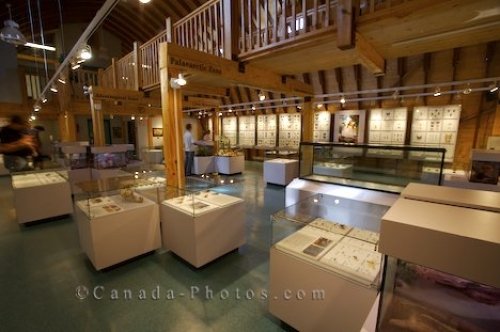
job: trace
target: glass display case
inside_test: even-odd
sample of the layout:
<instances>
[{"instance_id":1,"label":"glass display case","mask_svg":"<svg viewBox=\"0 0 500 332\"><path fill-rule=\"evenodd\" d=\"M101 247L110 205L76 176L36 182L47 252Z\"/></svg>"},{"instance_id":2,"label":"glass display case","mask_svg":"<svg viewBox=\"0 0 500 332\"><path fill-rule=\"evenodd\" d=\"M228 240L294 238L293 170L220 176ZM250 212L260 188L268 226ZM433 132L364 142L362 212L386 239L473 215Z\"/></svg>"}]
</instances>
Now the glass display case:
<instances>
[{"instance_id":1,"label":"glass display case","mask_svg":"<svg viewBox=\"0 0 500 332\"><path fill-rule=\"evenodd\" d=\"M65 167L67 167L70 169L81 169L90 167L90 147L81 145L67 145L60 148L62 155L62 159Z\"/></svg>"},{"instance_id":2,"label":"glass display case","mask_svg":"<svg viewBox=\"0 0 500 332\"><path fill-rule=\"evenodd\" d=\"M431 186L413 185L405 190L405 198L399 198L382 219L379 250L386 257L383 272L383 285L380 297L377 323L379 331L500 331L500 267L494 263L500 261L500 219L497 211L500 195L496 193L454 188L446 188ZM431 191L429 195L423 196L424 191Z\"/></svg>"},{"instance_id":3,"label":"glass display case","mask_svg":"<svg viewBox=\"0 0 500 332\"><path fill-rule=\"evenodd\" d=\"M378 251L380 220L389 207L381 205L321 194L317 194L271 215L272 227L272 240L270 266L270 299L288 289L293 291L298 287L306 293L321 289L325 294L321 302L311 299L291 299L270 301L270 311L276 316L298 330L318 330L359 331L375 302L381 283L381 269L383 265L383 257Z\"/></svg>"},{"instance_id":4,"label":"glass display case","mask_svg":"<svg viewBox=\"0 0 500 332\"><path fill-rule=\"evenodd\" d=\"M127 147L124 145L118 145L116 146L112 145L110 146L96 147L92 147L91 150L93 162L93 168L98 169L108 169L125 167L127 163Z\"/></svg>"},{"instance_id":5,"label":"glass display case","mask_svg":"<svg viewBox=\"0 0 500 332\"><path fill-rule=\"evenodd\" d=\"M366 144L320 143L311 143L303 142L300 146L300 178L321 182L345 185L355 187L391 192L401 192L406 185L411 182L418 182L432 184L441 184L444 161L445 149L407 146L389 146ZM438 170L438 172L426 172L427 169Z\"/></svg>"},{"instance_id":6,"label":"glass display case","mask_svg":"<svg viewBox=\"0 0 500 332\"><path fill-rule=\"evenodd\" d=\"M409 331L500 331L500 288L494 287L476 282L434 269L397 259L393 257L387 257L386 275L391 277L386 279L382 294L378 325L378 331L398 332Z\"/></svg>"},{"instance_id":7,"label":"glass display case","mask_svg":"<svg viewBox=\"0 0 500 332\"><path fill-rule=\"evenodd\" d=\"M161 246L159 211L157 202L157 188L145 190L140 190L141 185L148 185L147 180L137 178L133 176L124 176L120 177L83 182L78 184L82 192L74 194L74 218L78 226L80 244L95 268L99 270L116 264L157 249Z\"/></svg>"}]
</instances>

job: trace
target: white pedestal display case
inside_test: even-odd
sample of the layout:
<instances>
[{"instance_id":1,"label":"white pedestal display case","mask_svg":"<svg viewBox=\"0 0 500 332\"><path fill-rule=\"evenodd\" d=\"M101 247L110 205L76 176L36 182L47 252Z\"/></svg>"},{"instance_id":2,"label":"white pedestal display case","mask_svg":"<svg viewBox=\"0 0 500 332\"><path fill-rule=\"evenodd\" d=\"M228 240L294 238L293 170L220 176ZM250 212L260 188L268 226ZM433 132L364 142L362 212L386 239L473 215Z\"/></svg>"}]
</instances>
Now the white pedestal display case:
<instances>
[{"instance_id":1,"label":"white pedestal display case","mask_svg":"<svg viewBox=\"0 0 500 332\"><path fill-rule=\"evenodd\" d=\"M379 220L389 207L357 201L335 196L327 196L319 194L284 209L271 216L273 231L273 244L270 253L269 309L272 314L296 329L303 331L360 331L376 300L380 285L380 273L384 258L377 252Z\"/></svg>"},{"instance_id":2,"label":"white pedestal display case","mask_svg":"<svg viewBox=\"0 0 500 332\"><path fill-rule=\"evenodd\" d=\"M193 173L198 175L211 173L215 173L216 171L216 157L214 156L196 156L194 157L193 168Z\"/></svg>"},{"instance_id":3,"label":"white pedestal display case","mask_svg":"<svg viewBox=\"0 0 500 332\"><path fill-rule=\"evenodd\" d=\"M491 200L496 195L497 207L500 200L500 193L486 193L488 202L483 205L478 198L473 198L472 204L463 198L472 196L469 190L428 186L407 188L405 198L400 198L384 216L382 220L379 251L387 256L384 274L384 282L378 319L378 331L500 331L500 265L491 263L500 261L500 213L482 209L490 206ZM423 190L430 193L427 197L422 197Z\"/></svg>"},{"instance_id":4,"label":"white pedestal display case","mask_svg":"<svg viewBox=\"0 0 500 332\"><path fill-rule=\"evenodd\" d=\"M167 198L161 204L160 209L163 246L196 267L200 267L245 244L245 208L243 199L208 190L192 193L176 189L171 194L167 193L163 196Z\"/></svg>"},{"instance_id":5,"label":"white pedestal display case","mask_svg":"<svg viewBox=\"0 0 500 332\"><path fill-rule=\"evenodd\" d=\"M244 158L242 154L237 156L216 156L216 164L217 172L223 174L229 175L233 174L242 173L245 167Z\"/></svg>"},{"instance_id":6,"label":"white pedestal display case","mask_svg":"<svg viewBox=\"0 0 500 332\"><path fill-rule=\"evenodd\" d=\"M37 172L19 173L12 176L12 183L14 198L14 205L18 222L23 223L31 222L53 217L71 214L73 211L70 183L57 172L44 172Z\"/></svg>"},{"instance_id":7,"label":"white pedestal display case","mask_svg":"<svg viewBox=\"0 0 500 332\"><path fill-rule=\"evenodd\" d=\"M158 204L141 193L129 188L125 189L87 192L75 196L75 218L77 222L81 247L97 271L160 248L161 244L159 212ZM100 184L96 182L96 187L107 187L111 188L120 187L116 183L110 184Z\"/></svg>"},{"instance_id":8,"label":"white pedestal display case","mask_svg":"<svg viewBox=\"0 0 500 332\"><path fill-rule=\"evenodd\" d=\"M263 169L264 177L264 181L267 183L276 184L285 186L291 182L294 178L298 177L298 170L299 164L297 160L276 158L278 159L273 159L264 161Z\"/></svg>"}]
</instances>

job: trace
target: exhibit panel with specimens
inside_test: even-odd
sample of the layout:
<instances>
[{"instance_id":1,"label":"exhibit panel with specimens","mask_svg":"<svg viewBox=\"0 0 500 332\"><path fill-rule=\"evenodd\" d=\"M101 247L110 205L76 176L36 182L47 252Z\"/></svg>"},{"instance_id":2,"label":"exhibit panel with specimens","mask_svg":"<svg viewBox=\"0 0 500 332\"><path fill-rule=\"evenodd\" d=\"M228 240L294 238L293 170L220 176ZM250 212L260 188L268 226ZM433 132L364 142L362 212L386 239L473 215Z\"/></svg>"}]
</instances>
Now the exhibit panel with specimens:
<instances>
[{"instance_id":1,"label":"exhibit panel with specimens","mask_svg":"<svg viewBox=\"0 0 500 332\"><path fill-rule=\"evenodd\" d=\"M266 115L257 115L257 146L272 147L276 146L277 130L277 114L268 114Z\"/></svg>"},{"instance_id":2,"label":"exhibit panel with specimens","mask_svg":"<svg viewBox=\"0 0 500 332\"><path fill-rule=\"evenodd\" d=\"M284 113L279 115L279 147L298 148L300 143L301 137L301 114L294 114Z\"/></svg>"},{"instance_id":3,"label":"exhibit panel with specimens","mask_svg":"<svg viewBox=\"0 0 500 332\"><path fill-rule=\"evenodd\" d=\"M239 116L239 122L238 141L240 146L254 146L256 141L255 138L256 120L255 116Z\"/></svg>"},{"instance_id":4,"label":"exhibit panel with specimens","mask_svg":"<svg viewBox=\"0 0 500 332\"><path fill-rule=\"evenodd\" d=\"M287 289L295 289L299 287L307 293L320 289L324 291L321 302L312 298L302 299L272 300L269 305L271 313L298 330L327 330L333 326L340 331L359 331L375 301L380 288L383 257L378 251L380 219L388 209L387 206L357 201L335 196L317 194L271 215L272 229L272 241L270 265L270 286L269 290L271 298ZM355 304L356 310L348 307Z\"/></svg>"},{"instance_id":5,"label":"exhibit panel with specimens","mask_svg":"<svg viewBox=\"0 0 500 332\"><path fill-rule=\"evenodd\" d=\"M161 247L159 208L157 202L158 185L154 183L150 183L146 180L133 176L96 180L80 184L82 192L74 195L74 202L75 208L74 217L77 223L81 247L97 270L105 268L157 249ZM148 190L153 193L147 195Z\"/></svg>"},{"instance_id":6,"label":"exhibit panel with specimens","mask_svg":"<svg viewBox=\"0 0 500 332\"><path fill-rule=\"evenodd\" d=\"M238 134L238 130L237 117L235 116L231 116L227 117L223 117L222 120L222 135L226 137L229 141L230 146L234 146L238 144L237 138Z\"/></svg>"},{"instance_id":7,"label":"exhibit panel with specimens","mask_svg":"<svg viewBox=\"0 0 500 332\"><path fill-rule=\"evenodd\" d=\"M163 247L179 256L195 267L200 267L241 246L245 243L245 210L244 201L240 198L225 194L215 188L196 191L190 191L166 186L160 190L160 217L162 225L162 235Z\"/></svg>"},{"instance_id":8,"label":"exhibit panel with specimens","mask_svg":"<svg viewBox=\"0 0 500 332\"><path fill-rule=\"evenodd\" d=\"M330 141L330 136L331 116L330 112L326 111L320 111L314 113L314 121L313 142L326 142Z\"/></svg>"},{"instance_id":9,"label":"exhibit panel with specimens","mask_svg":"<svg viewBox=\"0 0 500 332\"><path fill-rule=\"evenodd\" d=\"M368 143L382 144L387 145L402 145L405 143L405 139L407 122L407 108L394 108L390 109L374 109L370 110L369 124Z\"/></svg>"},{"instance_id":10,"label":"exhibit panel with specimens","mask_svg":"<svg viewBox=\"0 0 500 332\"><path fill-rule=\"evenodd\" d=\"M448 105L444 106L422 106L416 107L413 111L413 119L412 123L410 144L418 146L440 147L446 149L445 161L452 162L454 158L456 144L461 112L461 105ZM420 156L418 153L413 155Z\"/></svg>"}]
</instances>

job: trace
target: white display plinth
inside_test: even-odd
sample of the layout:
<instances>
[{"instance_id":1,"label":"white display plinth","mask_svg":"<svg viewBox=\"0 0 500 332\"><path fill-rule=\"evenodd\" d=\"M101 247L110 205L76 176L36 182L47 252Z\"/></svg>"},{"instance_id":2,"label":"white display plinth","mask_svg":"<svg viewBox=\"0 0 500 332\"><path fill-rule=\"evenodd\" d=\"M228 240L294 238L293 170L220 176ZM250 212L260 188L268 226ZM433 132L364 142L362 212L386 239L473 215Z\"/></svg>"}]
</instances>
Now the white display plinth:
<instances>
[{"instance_id":1,"label":"white display plinth","mask_svg":"<svg viewBox=\"0 0 500 332\"><path fill-rule=\"evenodd\" d=\"M420 201L401 197L382 218L379 247L379 252L391 256L410 262L474 281L495 287L500 287L500 265L493 262L500 262L500 214L496 212Z\"/></svg>"},{"instance_id":2,"label":"white display plinth","mask_svg":"<svg viewBox=\"0 0 500 332\"><path fill-rule=\"evenodd\" d=\"M213 208L206 212L194 215L183 210L181 206L176 206L174 202L170 203L163 202L160 207L160 211L162 226L162 233L163 247L171 251L196 267L200 267L241 246L245 243L245 210L244 203L241 199L233 198L234 203L231 203L225 206L213 206Z\"/></svg>"},{"instance_id":3,"label":"white display plinth","mask_svg":"<svg viewBox=\"0 0 500 332\"><path fill-rule=\"evenodd\" d=\"M377 289L363 286L322 268L311 262L301 259L272 247L270 251L269 311L274 315L299 331L360 331L377 297Z\"/></svg>"},{"instance_id":4,"label":"white display plinth","mask_svg":"<svg viewBox=\"0 0 500 332\"><path fill-rule=\"evenodd\" d=\"M194 157L193 168L193 173L197 175L205 174L210 173L215 173L216 171L216 163L215 161L216 157L214 156L196 156Z\"/></svg>"},{"instance_id":5,"label":"white display plinth","mask_svg":"<svg viewBox=\"0 0 500 332\"><path fill-rule=\"evenodd\" d=\"M313 167L313 172L314 174L330 176L341 177L348 177L352 176L352 166L350 165L346 165L331 163L324 163L322 164L315 164Z\"/></svg>"},{"instance_id":6,"label":"white display plinth","mask_svg":"<svg viewBox=\"0 0 500 332\"><path fill-rule=\"evenodd\" d=\"M143 151L143 158L147 163L151 163L160 164L163 162L163 150L159 149L148 149Z\"/></svg>"},{"instance_id":7,"label":"white display plinth","mask_svg":"<svg viewBox=\"0 0 500 332\"><path fill-rule=\"evenodd\" d=\"M226 175L241 173L244 171L245 165L244 160L244 156L234 156L230 157L222 156L216 156L216 162L217 172L223 174L228 174Z\"/></svg>"},{"instance_id":8,"label":"white display plinth","mask_svg":"<svg viewBox=\"0 0 500 332\"><path fill-rule=\"evenodd\" d=\"M96 180L115 177L124 176L130 176L130 173L128 173L120 169L98 169L92 168L91 171L91 176L92 180Z\"/></svg>"},{"instance_id":9,"label":"white display plinth","mask_svg":"<svg viewBox=\"0 0 500 332\"><path fill-rule=\"evenodd\" d=\"M85 252L95 268L99 270L155 250L161 247L159 215L158 205L145 197L144 202L140 203L122 202L121 197L118 195L111 197L116 201L120 201L120 206L123 210L119 212L112 213L94 218L90 219L88 215L87 208L83 205L86 201L81 201L76 203L75 210L79 233L80 243L84 252Z\"/></svg>"},{"instance_id":10,"label":"white display plinth","mask_svg":"<svg viewBox=\"0 0 500 332\"><path fill-rule=\"evenodd\" d=\"M277 158L279 159L266 160L263 165L264 181L267 183L282 185L284 186L291 182L294 178L298 177L298 171L299 165L297 160L283 159Z\"/></svg>"},{"instance_id":11,"label":"white display plinth","mask_svg":"<svg viewBox=\"0 0 500 332\"><path fill-rule=\"evenodd\" d=\"M35 173L23 175L12 175L12 181L14 200L14 205L18 222L25 223L73 213L73 209L70 184L56 172L45 172L43 173ZM55 182L49 183L43 182L43 177L50 173L50 178Z\"/></svg>"},{"instance_id":12,"label":"white display plinth","mask_svg":"<svg viewBox=\"0 0 500 332\"><path fill-rule=\"evenodd\" d=\"M68 181L70 182L71 188L72 193L80 193L81 189L75 184L82 182L89 181L92 179L92 173L90 168L82 168L80 169L75 169L67 170Z\"/></svg>"}]
</instances>

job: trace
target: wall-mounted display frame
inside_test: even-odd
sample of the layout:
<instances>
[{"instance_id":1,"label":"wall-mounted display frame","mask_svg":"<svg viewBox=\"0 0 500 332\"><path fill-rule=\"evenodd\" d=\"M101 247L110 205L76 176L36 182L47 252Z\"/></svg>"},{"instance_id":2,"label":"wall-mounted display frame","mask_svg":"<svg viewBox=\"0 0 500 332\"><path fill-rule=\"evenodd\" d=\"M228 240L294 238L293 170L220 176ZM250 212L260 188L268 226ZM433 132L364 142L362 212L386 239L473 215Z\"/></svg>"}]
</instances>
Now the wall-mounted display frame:
<instances>
[{"instance_id":1,"label":"wall-mounted display frame","mask_svg":"<svg viewBox=\"0 0 500 332\"><path fill-rule=\"evenodd\" d=\"M248 116L239 116L239 122L238 141L240 146L254 146L256 141L255 129L256 127L256 120L255 116L252 115Z\"/></svg>"},{"instance_id":2,"label":"wall-mounted display frame","mask_svg":"<svg viewBox=\"0 0 500 332\"><path fill-rule=\"evenodd\" d=\"M373 144L396 145L403 145L405 141L407 125L407 108L386 108L382 109L370 109L368 137L368 143Z\"/></svg>"},{"instance_id":3,"label":"wall-mounted display frame","mask_svg":"<svg viewBox=\"0 0 500 332\"><path fill-rule=\"evenodd\" d=\"M313 142L326 142L330 141L331 114L327 111L314 112L314 125L313 138Z\"/></svg>"},{"instance_id":4,"label":"wall-mounted display frame","mask_svg":"<svg viewBox=\"0 0 500 332\"><path fill-rule=\"evenodd\" d=\"M298 148L300 143L301 137L301 114L296 114L284 113L279 115L279 147L283 147Z\"/></svg>"},{"instance_id":5,"label":"wall-mounted display frame","mask_svg":"<svg viewBox=\"0 0 500 332\"><path fill-rule=\"evenodd\" d=\"M257 115L257 146L270 147L276 147L277 127L277 114L267 114L265 115Z\"/></svg>"},{"instance_id":6,"label":"wall-mounted display frame","mask_svg":"<svg viewBox=\"0 0 500 332\"><path fill-rule=\"evenodd\" d=\"M345 111L339 111L335 113L334 142L350 143L364 143L364 135L366 115L366 110L347 110Z\"/></svg>"},{"instance_id":7,"label":"wall-mounted display frame","mask_svg":"<svg viewBox=\"0 0 500 332\"><path fill-rule=\"evenodd\" d=\"M235 116L229 116L231 117L226 117L222 118L222 134L228 139L231 146L237 145L238 144L237 139L238 134L237 129L238 128L237 123L237 117Z\"/></svg>"},{"instance_id":8,"label":"wall-mounted display frame","mask_svg":"<svg viewBox=\"0 0 500 332\"><path fill-rule=\"evenodd\" d=\"M162 137L163 135L163 128L152 128L152 133L153 137Z\"/></svg>"}]
</instances>

